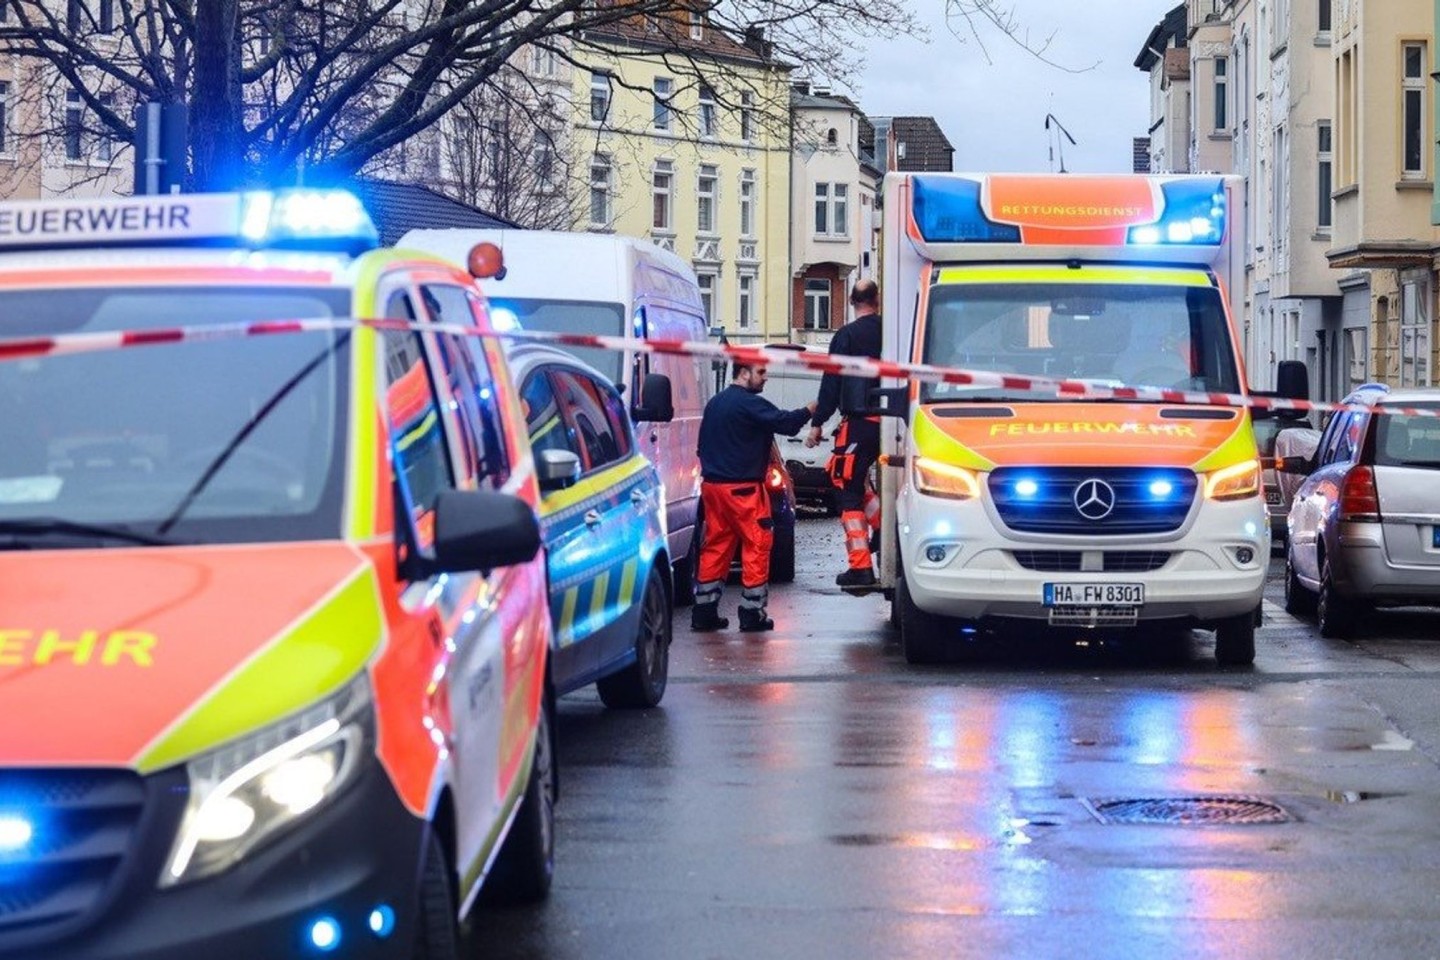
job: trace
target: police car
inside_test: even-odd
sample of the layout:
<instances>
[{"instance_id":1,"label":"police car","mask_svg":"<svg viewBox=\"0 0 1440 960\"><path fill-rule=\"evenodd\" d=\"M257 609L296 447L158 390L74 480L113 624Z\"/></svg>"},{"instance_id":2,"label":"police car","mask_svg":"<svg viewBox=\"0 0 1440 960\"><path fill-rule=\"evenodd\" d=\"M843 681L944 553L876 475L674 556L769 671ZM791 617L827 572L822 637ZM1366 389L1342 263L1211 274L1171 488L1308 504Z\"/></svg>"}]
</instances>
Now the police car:
<instances>
[{"instance_id":1,"label":"police car","mask_svg":"<svg viewBox=\"0 0 1440 960\"><path fill-rule=\"evenodd\" d=\"M487 311L474 277L435 258L381 249L359 202L344 193L304 191L0 205L0 339L0 517L0 956L88 958L278 957L338 953L348 957L454 957L460 919L483 891L518 898L544 895L552 873L555 778L544 564L535 509L540 499L524 424L502 354L494 341L424 329L437 321L485 329ZM354 316L414 321L397 329L293 324Z\"/></svg>"}]
</instances>

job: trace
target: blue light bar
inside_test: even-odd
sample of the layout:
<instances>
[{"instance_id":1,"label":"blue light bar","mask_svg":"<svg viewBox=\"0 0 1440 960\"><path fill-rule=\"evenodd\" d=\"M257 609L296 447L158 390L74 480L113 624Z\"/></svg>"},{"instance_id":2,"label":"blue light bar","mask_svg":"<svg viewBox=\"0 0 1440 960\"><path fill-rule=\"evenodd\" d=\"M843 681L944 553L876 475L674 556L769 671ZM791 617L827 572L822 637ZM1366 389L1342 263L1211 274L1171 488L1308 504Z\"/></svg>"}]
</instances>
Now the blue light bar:
<instances>
[{"instance_id":1,"label":"blue light bar","mask_svg":"<svg viewBox=\"0 0 1440 960\"><path fill-rule=\"evenodd\" d=\"M1017 226L995 223L985 216L981 204L981 185L978 181L961 178L915 176L913 180L913 211L916 224L924 241L932 243L965 243L969 242L1020 243L1022 234Z\"/></svg>"},{"instance_id":2,"label":"blue light bar","mask_svg":"<svg viewBox=\"0 0 1440 960\"><path fill-rule=\"evenodd\" d=\"M1160 219L1153 223L1129 228L1127 240L1132 245L1185 245L1218 246L1224 237L1226 224L1226 197L1222 181L1217 178L1186 179L1161 184L1163 204Z\"/></svg>"},{"instance_id":3,"label":"blue light bar","mask_svg":"<svg viewBox=\"0 0 1440 960\"><path fill-rule=\"evenodd\" d=\"M0 815L0 856L22 852L28 847L34 836L34 826L30 819L22 815L6 813Z\"/></svg>"},{"instance_id":4,"label":"blue light bar","mask_svg":"<svg viewBox=\"0 0 1440 960\"><path fill-rule=\"evenodd\" d=\"M378 231L360 201L352 194L339 190L298 189L273 192L258 192L243 194L240 235L251 243L268 248L291 249L332 249L338 247L360 250L376 247L379 241Z\"/></svg>"}]
</instances>

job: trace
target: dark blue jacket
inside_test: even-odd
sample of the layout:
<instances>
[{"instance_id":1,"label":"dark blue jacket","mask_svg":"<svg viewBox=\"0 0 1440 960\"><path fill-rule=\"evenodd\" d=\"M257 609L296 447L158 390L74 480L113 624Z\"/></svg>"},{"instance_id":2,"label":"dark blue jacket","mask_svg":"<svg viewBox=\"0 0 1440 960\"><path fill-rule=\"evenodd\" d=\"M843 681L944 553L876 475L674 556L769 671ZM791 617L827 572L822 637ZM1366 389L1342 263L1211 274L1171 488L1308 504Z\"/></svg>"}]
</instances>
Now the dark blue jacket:
<instances>
[{"instance_id":1,"label":"dark blue jacket","mask_svg":"<svg viewBox=\"0 0 1440 960\"><path fill-rule=\"evenodd\" d=\"M698 436L698 453L703 479L714 482L747 482L763 480L770 462L770 453L774 434L796 435L811 416L807 408L783 411L761 396L733 383L709 401L705 408Z\"/></svg>"}]
</instances>

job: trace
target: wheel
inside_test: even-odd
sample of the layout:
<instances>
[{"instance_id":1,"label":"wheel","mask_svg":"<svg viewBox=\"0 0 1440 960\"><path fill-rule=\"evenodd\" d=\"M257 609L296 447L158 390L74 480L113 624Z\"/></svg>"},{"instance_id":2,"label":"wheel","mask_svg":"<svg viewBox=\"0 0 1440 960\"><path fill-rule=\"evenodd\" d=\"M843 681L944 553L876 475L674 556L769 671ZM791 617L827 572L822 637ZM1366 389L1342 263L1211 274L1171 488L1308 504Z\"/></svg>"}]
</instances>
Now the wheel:
<instances>
[{"instance_id":1,"label":"wheel","mask_svg":"<svg viewBox=\"0 0 1440 960\"><path fill-rule=\"evenodd\" d=\"M899 608L899 623L901 647L907 662L911 664L931 664L941 662L945 659L945 647L944 638L950 626L949 618L928 613L918 608L911 597L906 579L901 576L896 593L896 602Z\"/></svg>"},{"instance_id":2,"label":"wheel","mask_svg":"<svg viewBox=\"0 0 1440 960\"><path fill-rule=\"evenodd\" d=\"M519 810L482 891L487 903L517 903L539 901L547 895L552 883L554 863L554 809L557 796L557 781L552 724L553 703L548 690L542 702L535 735L534 760Z\"/></svg>"},{"instance_id":3,"label":"wheel","mask_svg":"<svg viewBox=\"0 0 1440 960\"><path fill-rule=\"evenodd\" d=\"M1303 586L1299 581L1288 549L1287 548L1284 587L1285 610L1292 615L1303 616L1313 614L1316 608L1316 596Z\"/></svg>"},{"instance_id":4,"label":"wheel","mask_svg":"<svg viewBox=\"0 0 1440 960\"><path fill-rule=\"evenodd\" d=\"M672 633L671 608L660 573L652 568L643 595L635 643L635 661L622 671L600 679L596 685L603 704L612 708L647 708L657 706L663 697L667 684L669 651Z\"/></svg>"},{"instance_id":5,"label":"wheel","mask_svg":"<svg viewBox=\"0 0 1440 960\"><path fill-rule=\"evenodd\" d=\"M1354 629L1356 617L1356 604L1351 600L1338 593L1334 585L1330 563L1327 557L1322 562L1321 583L1316 605L1317 624L1321 637L1342 639L1351 635Z\"/></svg>"},{"instance_id":6,"label":"wheel","mask_svg":"<svg viewBox=\"0 0 1440 960\"><path fill-rule=\"evenodd\" d=\"M772 583L792 583L795 578L795 531L793 526L788 528L776 530L770 556L769 578Z\"/></svg>"},{"instance_id":7,"label":"wheel","mask_svg":"<svg viewBox=\"0 0 1440 960\"><path fill-rule=\"evenodd\" d=\"M414 960L456 960L459 956L459 932L455 894L450 868L439 839L434 830L428 830L426 838L425 858L420 883L415 943L413 954Z\"/></svg>"},{"instance_id":8,"label":"wheel","mask_svg":"<svg viewBox=\"0 0 1440 960\"><path fill-rule=\"evenodd\" d=\"M1248 666L1253 664L1255 656L1255 612L1251 611L1228 618L1220 623L1216 630L1216 642L1215 655L1217 663L1223 666Z\"/></svg>"}]
</instances>

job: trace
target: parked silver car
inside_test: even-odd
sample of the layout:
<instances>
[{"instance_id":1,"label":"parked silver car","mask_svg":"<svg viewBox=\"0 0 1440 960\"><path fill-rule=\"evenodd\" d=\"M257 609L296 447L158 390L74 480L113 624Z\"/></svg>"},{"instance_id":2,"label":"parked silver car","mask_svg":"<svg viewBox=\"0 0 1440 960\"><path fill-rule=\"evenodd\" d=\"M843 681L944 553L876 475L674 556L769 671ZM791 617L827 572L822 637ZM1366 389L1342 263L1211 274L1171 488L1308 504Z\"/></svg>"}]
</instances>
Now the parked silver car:
<instances>
[{"instance_id":1,"label":"parked silver car","mask_svg":"<svg viewBox=\"0 0 1440 960\"><path fill-rule=\"evenodd\" d=\"M1343 637L1352 633L1366 610L1377 605L1440 604L1440 418L1381 414L1361 410L1336 412L1326 424L1314 459L1285 461L1283 471L1307 473L1288 514L1286 609L1297 614L1315 611L1322 636ZM1440 389L1396 389L1370 384L1346 397L1346 404L1380 404L1440 410Z\"/></svg>"}]
</instances>

